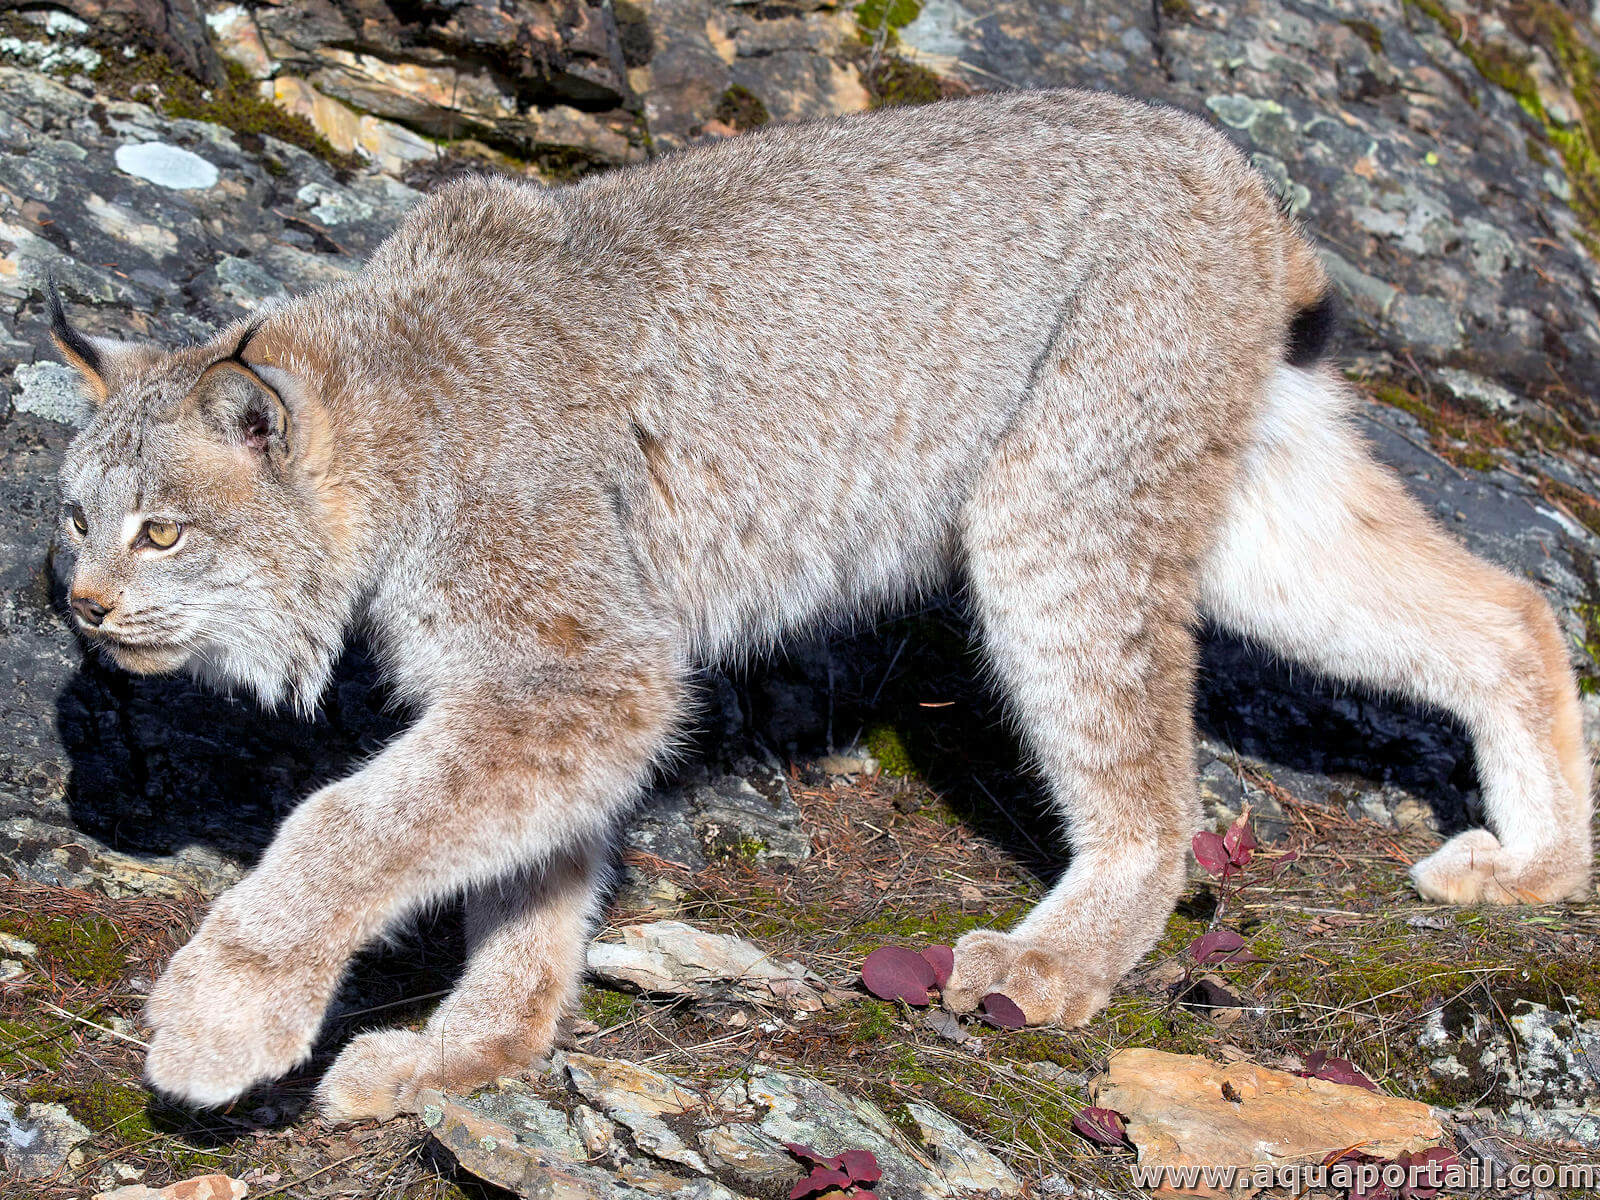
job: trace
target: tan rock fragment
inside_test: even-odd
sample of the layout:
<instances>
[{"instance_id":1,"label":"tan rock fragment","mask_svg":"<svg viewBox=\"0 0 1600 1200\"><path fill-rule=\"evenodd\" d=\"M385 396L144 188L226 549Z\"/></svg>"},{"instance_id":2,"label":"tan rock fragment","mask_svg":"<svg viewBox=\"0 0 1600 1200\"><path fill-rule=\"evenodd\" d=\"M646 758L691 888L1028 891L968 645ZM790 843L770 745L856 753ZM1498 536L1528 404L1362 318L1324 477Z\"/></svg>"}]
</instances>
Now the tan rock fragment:
<instances>
[{"instance_id":1,"label":"tan rock fragment","mask_svg":"<svg viewBox=\"0 0 1600 1200\"><path fill-rule=\"evenodd\" d=\"M323 94L305 80L289 76L282 76L258 84L262 95L290 113L305 117L334 148L343 153L358 153L370 159L382 169L393 174L400 174L410 162L437 156L437 148L419 135L403 126L366 114L360 114L338 100Z\"/></svg>"},{"instance_id":2,"label":"tan rock fragment","mask_svg":"<svg viewBox=\"0 0 1600 1200\"><path fill-rule=\"evenodd\" d=\"M96 1194L92 1200L242 1200L248 1194L248 1187L244 1182L216 1173L174 1183L158 1189L139 1184L135 1184Z\"/></svg>"},{"instance_id":3,"label":"tan rock fragment","mask_svg":"<svg viewBox=\"0 0 1600 1200\"><path fill-rule=\"evenodd\" d=\"M1146 1167L1314 1165L1338 1150L1359 1146L1363 1152L1382 1159L1439 1144L1444 1132L1426 1104L1391 1097L1354 1086L1295 1076L1245 1061L1224 1065L1200 1057L1132 1048L1111 1055L1106 1072L1089 1086L1095 1104L1122 1113L1141 1164ZM1257 1189L1245 1185L1234 1194L1248 1197ZM1190 1194L1219 1195L1214 1189L1199 1188Z\"/></svg>"}]
</instances>

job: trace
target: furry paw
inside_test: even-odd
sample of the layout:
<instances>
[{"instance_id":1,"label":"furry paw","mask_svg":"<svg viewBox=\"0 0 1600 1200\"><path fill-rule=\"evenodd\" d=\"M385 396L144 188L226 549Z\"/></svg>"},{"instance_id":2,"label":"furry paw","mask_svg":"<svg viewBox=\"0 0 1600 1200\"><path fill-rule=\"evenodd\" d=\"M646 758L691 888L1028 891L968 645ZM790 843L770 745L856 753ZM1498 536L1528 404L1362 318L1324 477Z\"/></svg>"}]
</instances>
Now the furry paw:
<instances>
[{"instance_id":1,"label":"furry paw","mask_svg":"<svg viewBox=\"0 0 1600 1200\"><path fill-rule=\"evenodd\" d=\"M536 1056L526 1048L497 1040L485 1044L455 1041L441 1042L437 1034L388 1029L361 1034L344 1048L317 1088L317 1101L325 1116L334 1120L387 1120L400 1113L416 1111L418 1094L429 1089L468 1091L501 1077L526 1071Z\"/></svg>"},{"instance_id":2,"label":"furry paw","mask_svg":"<svg viewBox=\"0 0 1600 1200\"><path fill-rule=\"evenodd\" d=\"M413 1107L417 1093L422 1089L415 1080L428 1043L422 1034L400 1029L388 1029L360 1034L345 1047L325 1075L316 1091L318 1105L329 1119L347 1121L367 1119L386 1120Z\"/></svg>"},{"instance_id":3,"label":"furry paw","mask_svg":"<svg viewBox=\"0 0 1600 1200\"><path fill-rule=\"evenodd\" d=\"M967 934L956 942L953 972L943 992L945 1005L958 1012L973 1011L990 992L1001 992L1018 1005L1030 1025L1051 1024L1069 1028L1083 1024L1101 1010L1109 1000L1110 984L1068 961L1065 955L1041 943L993 931L980 930Z\"/></svg>"},{"instance_id":4,"label":"furry paw","mask_svg":"<svg viewBox=\"0 0 1600 1200\"><path fill-rule=\"evenodd\" d=\"M1409 872L1415 888L1424 899L1458 905L1482 902L1506 905L1546 903L1590 898L1589 857L1578 849L1566 854L1555 848L1531 859L1513 858L1489 830L1473 829L1451 838L1439 850L1415 864Z\"/></svg>"},{"instance_id":5,"label":"furry paw","mask_svg":"<svg viewBox=\"0 0 1600 1200\"><path fill-rule=\"evenodd\" d=\"M175 955L150 994L144 1016L153 1033L145 1067L145 1079L156 1092L198 1106L218 1106L231 1101L256 1084L283 1075L305 1060L320 1026L330 986L291 964L276 962L223 935L211 921Z\"/></svg>"}]
</instances>

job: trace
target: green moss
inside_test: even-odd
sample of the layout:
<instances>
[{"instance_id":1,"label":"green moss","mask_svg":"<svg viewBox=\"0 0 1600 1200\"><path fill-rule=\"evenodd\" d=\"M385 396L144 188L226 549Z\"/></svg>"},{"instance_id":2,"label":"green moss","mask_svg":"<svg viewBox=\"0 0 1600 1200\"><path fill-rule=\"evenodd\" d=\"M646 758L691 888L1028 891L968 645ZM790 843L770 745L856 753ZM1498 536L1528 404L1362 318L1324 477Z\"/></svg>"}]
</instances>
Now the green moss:
<instances>
[{"instance_id":1,"label":"green moss","mask_svg":"<svg viewBox=\"0 0 1600 1200\"><path fill-rule=\"evenodd\" d=\"M238 64L226 63L227 81L219 87L207 88L158 52L144 52L129 60L117 48L101 47L103 61L93 74L97 87L113 97L145 101L169 117L204 121L224 126L241 135L248 150L250 141L267 135L310 152L339 167L350 168L360 163L356 157L338 152L306 118L288 112L259 94L256 82Z\"/></svg>"},{"instance_id":2,"label":"green moss","mask_svg":"<svg viewBox=\"0 0 1600 1200\"><path fill-rule=\"evenodd\" d=\"M933 103L945 98L945 87L940 77L929 69L897 56L890 55L882 58L866 72L865 80L874 107L912 106Z\"/></svg>"},{"instance_id":3,"label":"green moss","mask_svg":"<svg viewBox=\"0 0 1600 1200\"><path fill-rule=\"evenodd\" d=\"M637 1000L633 995L590 985L583 987L581 1002L585 1015L603 1029L609 1029L626 1021Z\"/></svg>"},{"instance_id":4,"label":"green moss","mask_svg":"<svg viewBox=\"0 0 1600 1200\"><path fill-rule=\"evenodd\" d=\"M1160 14L1167 19L1182 22L1193 22L1196 18L1196 13L1190 0L1159 0Z\"/></svg>"},{"instance_id":5,"label":"green moss","mask_svg":"<svg viewBox=\"0 0 1600 1200\"><path fill-rule=\"evenodd\" d=\"M851 1007L852 1024L847 1028L846 1039L853 1044L878 1045L892 1035L896 1020L896 1012L892 1005L882 1001L868 1000Z\"/></svg>"},{"instance_id":6,"label":"green moss","mask_svg":"<svg viewBox=\"0 0 1600 1200\"><path fill-rule=\"evenodd\" d=\"M872 756L878 760L881 773L894 778L916 778L918 774L905 740L895 727L885 724L878 724L869 729L864 738L864 744Z\"/></svg>"},{"instance_id":7,"label":"green moss","mask_svg":"<svg viewBox=\"0 0 1600 1200\"><path fill-rule=\"evenodd\" d=\"M123 1143L142 1141L155 1133L148 1114L149 1096L141 1089L101 1079L82 1085L72 1085L50 1080L36 1084L23 1093L30 1102L61 1103L74 1118L96 1133L111 1131Z\"/></svg>"},{"instance_id":8,"label":"green moss","mask_svg":"<svg viewBox=\"0 0 1600 1200\"><path fill-rule=\"evenodd\" d=\"M1584 241L1591 254L1600 257L1600 150L1594 139L1600 135L1600 56L1576 33L1573 14L1554 0L1512 0L1504 9L1519 34L1546 50L1578 104L1580 121L1569 127L1556 124L1542 104L1526 53L1470 37L1466 25L1439 0L1403 0L1438 23L1484 78L1509 93L1540 127L1546 139L1561 155L1573 193L1572 208L1588 229Z\"/></svg>"},{"instance_id":9,"label":"green moss","mask_svg":"<svg viewBox=\"0 0 1600 1200\"><path fill-rule=\"evenodd\" d=\"M858 29L863 42L874 45L880 36L884 37L886 44L893 45L897 39L897 31L916 20L922 9L922 0L864 0L853 9Z\"/></svg>"},{"instance_id":10,"label":"green moss","mask_svg":"<svg viewBox=\"0 0 1600 1200\"><path fill-rule=\"evenodd\" d=\"M38 914L11 913L0 917L0 930L22 937L36 944L41 954L53 965L73 978L84 983L104 986L120 982L127 969L126 960L120 950L120 933L110 922L96 917L69 917Z\"/></svg>"},{"instance_id":11,"label":"green moss","mask_svg":"<svg viewBox=\"0 0 1600 1200\"><path fill-rule=\"evenodd\" d=\"M38 1070L54 1071L59 1067L66 1053L67 1044L66 1039L71 1029L67 1023L48 1028L36 1026L22 1021L0 1019L0 1066L7 1074Z\"/></svg>"},{"instance_id":12,"label":"green moss","mask_svg":"<svg viewBox=\"0 0 1600 1200\"><path fill-rule=\"evenodd\" d=\"M1381 29L1371 21L1361 19L1347 18L1340 22L1364 41L1375 55L1383 55L1385 48L1384 39Z\"/></svg>"},{"instance_id":13,"label":"green moss","mask_svg":"<svg viewBox=\"0 0 1600 1200\"><path fill-rule=\"evenodd\" d=\"M1012 1058L1013 1040L1025 1035L1018 1033L995 1033L990 1039L990 1057L1009 1070L996 1070L977 1060L964 1061L944 1056L929 1059L913 1044L899 1043L874 1060L871 1074L838 1075L835 1081L853 1089L864 1088L886 1113L901 1116L905 1099L913 1098L938 1108L998 1146L1024 1146L1048 1158L1059 1154L1063 1143L1075 1139L1070 1132L1072 1119L1086 1102L1080 1095L1061 1086L1032 1080L1018 1069L1023 1063Z\"/></svg>"},{"instance_id":14,"label":"green moss","mask_svg":"<svg viewBox=\"0 0 1600 1200\"><path fill-rule=\"evenodd\" d=\"M766 124L770 121L769 111L760 98L744 86L735 84L726 89L719 99L713 114L716 119L740 132L744 132Z\"/></svg>"},{"instance_id":15,"label":"green moss","mask_svg":"<svg viewBox=\"0 0 1600 1200\"><path fill-rule=\"evenodd\" d=\"M1391 381L1367 382L1366 388L1374 399L1406 412L1415 418L1428 434L1431 446L1442 457L1456 466L1481 471L1496 470L1501 461L1494 449L1504 447L1513 440L1511 431L1497 420L1477 412L1470 412L1457 405L1436 404Z\"/></svg>"}]
</instances>

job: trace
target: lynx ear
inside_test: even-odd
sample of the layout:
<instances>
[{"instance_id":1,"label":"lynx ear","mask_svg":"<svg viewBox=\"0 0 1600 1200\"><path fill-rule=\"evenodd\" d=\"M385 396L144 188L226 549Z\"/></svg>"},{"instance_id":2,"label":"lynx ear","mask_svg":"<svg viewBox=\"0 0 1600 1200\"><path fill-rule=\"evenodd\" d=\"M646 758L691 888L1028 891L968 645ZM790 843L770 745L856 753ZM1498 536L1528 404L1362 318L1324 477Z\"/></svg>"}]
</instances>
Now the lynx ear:
<instances>
[{"instance_id":1,"label":"lynx ear","mask_svg":"<svg viewBox=\"0 0 1600 1200\"><path fill-rule=\"evenodd\" d=\"M278 391L245 362L242 355L255 331L253 327L246 330L233 354L208 366L193 388L188 401L207 419L223 440L257 454L280 462L289 459L291 447L291 419L289 410Z\"/></svg>"},{"instance_id":2,"label":"lynx ear","mask_svg":"<svg viewBox=\"0 0 1600 1200\"><path fill-rule=\"evenodd\" d=\"M47 287L52 339L61 355L82 377L88 396L97 406L103 404L117 385L119 377L126 374L130 368L155 356L157 352L146 347L105 338L90 337L73 328L68 321L62 302L52 276Z\"/></svg>"}]
</instances>

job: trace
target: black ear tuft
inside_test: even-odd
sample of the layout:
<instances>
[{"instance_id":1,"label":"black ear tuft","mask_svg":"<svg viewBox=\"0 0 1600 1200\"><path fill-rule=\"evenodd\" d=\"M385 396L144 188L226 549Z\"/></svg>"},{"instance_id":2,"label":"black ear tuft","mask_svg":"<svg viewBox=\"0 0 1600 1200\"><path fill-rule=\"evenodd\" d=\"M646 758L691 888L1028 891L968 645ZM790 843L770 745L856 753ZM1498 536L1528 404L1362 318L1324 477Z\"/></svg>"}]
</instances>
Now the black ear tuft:
<instances>
[{"instance_id":1,"label":"black ear tuft","mask_svg":"<svg viewBox=\"0 0 1600 1200\"><path fill-rule=\"evenodd\" d=\"M47 277L48 300L52 333L62 351L80 360L82 367L98 375L104 375L104 365L98 352L91 341L70 326L52 272Z\"/></svg>"},{"instance_id":2,"label":"black ear tuft","mask_svg":"<svg viewBox=\"0 0 1600 1200\"><path fill-rule=\"evenodd\" d=\"M1313 304L1297 312L1291 321L1285 355L1287 362L1297 368L1313 365L1325 352L1337 325L1337 303L1331 290L1326 292Z\"/></svg>"}]
</instances>

